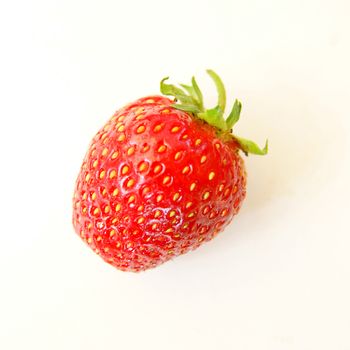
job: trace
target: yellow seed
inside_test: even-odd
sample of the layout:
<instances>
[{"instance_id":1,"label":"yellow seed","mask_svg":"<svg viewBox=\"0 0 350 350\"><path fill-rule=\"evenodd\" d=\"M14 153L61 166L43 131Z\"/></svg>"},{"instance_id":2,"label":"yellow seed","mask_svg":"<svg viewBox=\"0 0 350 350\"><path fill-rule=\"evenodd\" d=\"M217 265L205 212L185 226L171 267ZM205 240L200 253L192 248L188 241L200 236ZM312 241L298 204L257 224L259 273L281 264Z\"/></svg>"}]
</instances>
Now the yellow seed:
<instances>
[{"instance_id":1,"label":"yellow seed","mask_svg":"<svg viewBox=\"0 0 350 350\"><path fill-rule=\"evenodd\" d=\"M225 197L229 195L230 190L231 189L227 188L224 193L224 197Z\"/></svg>"},{"instance_id":2,"label":"yellow seed","mask_svg":"<svg viewBox=\"0 0 350 350\"><path fill-rule=\"evenodd\" d=\"M227 215L228 211L226 208L222 210L221 215L222 217Z\"/></svg>"},{"instance_id":3,"label":"yellow seed","mask_svg":"<svg viewBox=\"0 0 350 350\"><path fill-rule=\"evenodd\" d=\"M87 211L87 207L83 207L85 208L82 208L82 212L85 214Z\"/></svg>"},{"instance_id":4,"label":"yellow seed","mask_svg":"<svg viewBox=\"0 0 350 350\"><path fill-rule=\"evenodd\" d=\"M115 218L112 220L112 224L113 224L117 223L118 219L119 218Z\"/></svg>"},{"instance_id":5,"label":"yellow seed","mask_svg":"<svg viewBox=\"0 0 350 350\"><path fill-rule=\"evenodd\" d=\"M170 176L165 176L163 180L163 183L164 185L169 183L171 179Z\"/></svg>"},{"instance_id":6,"label":"yellow seed","mask_svg":"<svg viewBox=\"0 0 350 350\"><path fill-rule=\"evenodd\" d=\"M215 145L216 149L220 149L220 147L221 147L219 143L216 143Z\"/></svg>"},{"instance_id":7,"label":"yellow seed","mask_svg":"<svg viewBox=\"0 0 350 350\"><path fill-rule=\"evenodd\" d=\"M104 177L106 173L103 169L100 173L99 177L100 179L104 178Z\"/></svg>"},{"instance_id":8,"label":"yellow seed","mask_svg":"<svg viewBox=\"0 0 350 350\"><path fill-rule=\"evenodd\" d=\"M126 185L126 187L130 188L131 187L134 185L135 181L134 179L130 179L130 181L129 179Z\"/></svg>"},{"instance_id":9,"label":"yellow seed","mask_svg":"<svg viewBox=\"0 0 350 350\"><path fill-rule=\"evenodd\" d=\"M116 151L112 154L111 158L114 159L116 159L118 157L119 153L120 152Z\"/></svg>"},{"instance_id":10,"label":"yellow seed","mask_svg":"<svg viewBox=\"0 0 350 350\"><path fill-rule=\"evenodd\" d=\"M145 118L144 114L140 114L136 116L135 119L136 120L141 120Z\"/></svg>"},{"instance_id":11,"label":"yellow seed","mask_svg":"<svg viewBox=\"0 0 350 350\"><path fill-rule=\"evenodd\" d=\"M169 213L169 217L172 217L176 215L176 212L173 210L172 209Z\"/></svg>"},{"instance_id":12,"label":"yellow seed","mask_svg":"<svg viewBox=\"0 0 350 350\"><path fill-rule=\"evenodd\" d=\"M108 148L104 148L102 152L102 156L106 156L108 152Z\"/></svg>"},{"instance_id":13,"label":"yellow seed","mask_svg":"<svg viewBox=\"0 0 350 350\"><path fill-rule=\"evenodd\" d=\"M233 194L235 194L237 192L238 188L236 185L235 185L233 189Z\"/></svg>"},{"instance_id":14,"label":"yellow seed","mask_svg":"<svg viewBox=\"0 0 350 350\"><path fill-rule=\"evenodd\" d=\"M156 200L158 202L159 202L163 199L163 195L159 195L161 194L157 195Z\"/></svg>"},{"instance_id":15,"label":"yellow seed","mask_svg":"<svg viewBox=\"0 0 350 350\"><path fill-rule=\"evenodd\" d=\"M205 155L203 155L200 160L201 165L202 164L206 162L207 158Z\"/></svg>"},{"instance_id":16,"label":"yellow seed","mask_svg":"<svg viewBox=\"0 0 350 350\"><path fill-rule=\"evenodd\" d=\"M167 147L165 145L161 145L158 149L158 152L161 153L165 152L165 151Z\"/></svg>"},{"instance_id":17,"label":"yellow seed","mask_svg":"<svg viewBox=\"0 0 350 350\"><path fill-rule=\"evenodd\" d=\"M221 192L222 192L224 188L224 184L220 184L218 191Z\"/></svg>"},{"instance_id":18,"label":"yellow seed","mask_svg":"<svg viewBox=\"0 0 350 350\"><path fill-rule=\"evenodd\" d=\"M175 201L176 201L180 198L180 194L178 192L174 194L173 199Z\"/></svg>"},{"instance_id":19,"label":"yellow seed","mask_svg":"<svg viewBox=\"0 0 350 350\"><path fill-rule=\"evenodd\" d=\"M200 139L196 139L195 144L195 146L199 146L201 144L202 140Z\"/></svg>"},{"instance_id":20,"label":"yellow seed","mask_svg":"<svg viewBox=\"0 0 350 350\"><path fill-rule=\"evenodd\" d=\"M137 221L138 224L140 224L144 222L145 220L145 218L144 217L140 217Z\"/></svg>"},{"instance_id":21,"label":"yellow seed","mask_svg":"<svg viewBox=\"0 0 350 350\"><path fill-rule=\"evenodd\" d=\"M103 240L102 239L101 235L100 237L99 235L96 240L99 241Z\"/></svg>"},{"instance_id":22,"label":"yellow seed","mask_svg":"<svg viewBox=\"0 0 350 350\"><path fill-rule=\"evenodd\" d=\"M111 230L109 235L110 235L111 238L114 234L115 236L115 230Z\"/></svg>"},{"instance_id":23,"label":"yellow seed","mask_svg":"<svg viewBox=\"0 0 350 350\"><path fill-rule=\"evenodd\" d=\"M180 138L184 140L188 138L188 134L185 134Z\"/></svg>"},{"instance_id":24,"label":"yellow seed","mask_svg":"<svg viewBox=\"0 0 350 350\"><path fill-rule=\"evenodd\" d=\"M87 243L91 244L92 242L92 238L88 238L87 241Z\"/></svg>"},{"instance_id":25,"label":"yellow seed","mask_svg":"<svg viewBox=\"0 0 350 350\"><path fill-rule=\"evenodd\" d=\"M135 147L133 146L131 146L127 151L128 156L132 156L130 155L134 154L135 150Z\"/></svg>"},{"instance_id":26,"label":"yellow seed","mask_svg":"<svg viewBox=\"0 0 350 350\"><path fill-rule=\"evenodd\" d=\"M161 129L162 129L164 124L159 124L155 126L153 130L156 134L158 132L161 131Z\"/></svg>"},{"instance_id":27,"label":"yellow seed","mask_svg":"<svg viewBox=\"0 0 350 350\"><path fill-rule=\"evenodd\" d=\"M85 178L85 181L88 182L89 181L91 177L90 173L88 173Z\"/></svg>"},{"instance_id":28,"label":"yellow seed","mask_svg":"<svg viewBox=\"0 0 350 350\"><path fill-rule=\"evenodd\" d=\"M143 107L138 107L137 110L135 106L136 112L135 110L135 114L137 114L141 113L145 110L144 109Z\"/></svg>"},{"instance_id":29,"label":"yellow seed","mask_svg":"<svg viewBox=\"0 0 350 350\"><path fill-rule=\"evenodd\" d=\"M92 228L92 224L90 221L87 226L88 229L91 229Z\"/></svg>"},{"instance_id":30,"label":"yellow seed","mask_svg":"<svg viewBox=\"0 0 350 350\"><path fill-rule=\"evenodd\" d=\"M177 133L180 129L180 127L178 126L174 126L171 130L172 133Z\"/></svg>"},{"instance_id":31,"label":"yellow seed","mask_svg":"<svg viewBox=\"0 0 350 350\"><path fill-rule=\"evenodd\" d=\"M186 210L187 209L192 206L193 203L191 202L187 202L185 208L186 206Z\"/></svg>"},{"instance_id":32,"label":"yellow seed","mask_svg":"<svg viewBox=\"0 0 350 350\"><path fill-rule=\"evenodd\" d=\"M87 198L87 193L85 192L82 197L83 200L86 200Z\"/></svg>"},{"instance_id":33,"label":"yellow seed","mask_svg":"<svg viewBox=\"0 0 350 350\"><path fill-rule=\"evenodd\" d=\"M202 200L205 200L209 198L210 194L208 191L204 193L202 198L204 199Z\"/></svg>"},{"instance_id":34,"label":"yellow seed","mask_svg":"<svg viewBox=\"0 0 350 350\"><path fill-rule=\"evenodd\" d=\"M150 146L148 145L144 145L141 151L143 153L147 152L150 148Z\"/></svg>"},{"instance_id":35,"label":"yellow seed","mask_svg":"<svg viewBox=\"0 0 350 350\"><path fill-rule=\"evenodd\" d=\"M157 224L155 224L157 223L153 224L151 228L153 229L151 230L155 230L157 228Z\"/></svg>"},{"instance_id":36,"label":"yellow seed","mask_svg":"<svg viewBox=\"0 0 350 350\"><path fill-rule=\"evenodd\" d=\"M196 185L196 183L192 183L190 186L190 191L193 191L195 189Z\"/></svg>"},{"instance_id":37,"label":"yellow seed","mask_svg":"<svg viewBox=\"0 0 350 350\"><path fill-rule=\"evenodd\" d=\"M166 114L170 113L170 110L169 109L165 109L161 111L162 114Z\"/></svg>"},{"instance_id":38,"label":"yellow seed","mask_svg":"<svg viewBox=\"0 0 350 350\"><path fill-rule=\"evenodd\" d=\"M125 126L126 125L123 124L119 125L119 127L117 129L118 132L123 132L125 130Z\"/></svg>"},{"instance_id":39,"label":"yellow seed","mask_svg":"<svg viewBox=\"0 0 350 350\"><path fill-rule=\"evenodd\" d=\"M145 130L145 126L144 125L140 125L136 130L136 133L139 134L143 133Z\"/></svg>"},{"instance_id":40,"label":"yellow seed","mask_svg":"<svg viewBox=\"0 0 350 350\"><path fill-rule=\"evenodd\" d=\"M152 99L148 99L144 102L149 103L153 103L156 102Z\"/></svg>"},{"instance_id":41,"label":"yellow seed","mask_svg":"<svg viewBox=\"0 0 350 350\"><path fill-rule=\"evenodd\" d=\"M188 223L184 224L182 227L183 229L187 229L189 225Z\"/></svg>"},{"instance_id":42,"label":"yellow seed","mask_svg":"<svg viewBox=\"0 0 350 350\"><path fill-rule=\"evenodd\" d=\"M107 191L105 187L102 192L102 194L104 197L107 193Z\"/></svg>"},{"instance_id":43,"label":"yellow seed","mask_svg":"<svg viewBox=\"0 0 350 350\"><path fill-rule=\"evenodd\" d=\"M120 248L121 246L121 242L117 242L116 244L116 248Z\"/></svg>"},{"instance_id":44,"label":"yellow seed","mask_svg":"<svg viewBox=\"0 0 350 350\"><path fill-rule=\"evenodd\" d=\"M143 211L144 210L144 206L142 205L141 205L136 209L139 211Z\"/></svg>"},{"instance_id":45,"label":"yellow seed","mask_svg":"<svg viewBox=\"0 0 350 350\"><path fill-rule=\"evenodd\" d=\"M107 248L106 246L104 249L105 252L108 252L109 250L108 246Z\"/></svg>"},{"instance_id":46,"label":"yellow seed","mask_svg":"<svg viewBox=\"0 0 350 350\"><path fill-rule=\"evenodd\" d=\"M122 168L122 172L121 170L122 174L123 175L124 175L128 173L129 171L129 167L126 165L125 164Z\"/></svg>"},{"instance_id":47,"label":"yellow seed","mask_svg":"<svg viewBox=\"0 0 350 350\"><path fill-rule=\"evenodd\" d=\"M217 212L215 210L211 212L209 216L210 220L211 219L217 216Z\"/></svg>"},{"instance_id":48,"label":"yellow seed","mask_svg":"<svg viewBox=\"0 0 350 350\"><path fill-rule=\"evenodd\" d=\"M183 174L187 174L190 170L190 167L189 166L185 166L182 171Z\"/></svg>"},{"instance_id":49,"label":"yellow seed","mask_svg":"<svg viewBox=\"0 0 350 350\"><path fill-rule=\"evenodd\" d=\"M91 196L91 199L94 200L95 200L97 196L95 192L93 192Z\"/></svg>"},{"instance_id":50,"label":"yellow seed","mask_svg":"<svg viewBox=\"0 0 350 350\"><path fill-rule=\"evenodd\" d=\"M95 208L93 212L94 215L98 215L100 211L100 209L99 208Z\"/></svg>"},{"instance_id":51,"label":"yellow seed","mask_svg":"<svg viewBox=\"0 0 350 350\"><path fill-rule=\"evenodd\" d=\"M102 140L103 140L107 137L108 133L107 134L106 132L102 134L101 139Z\"/></svg>"},{"instance_id":52,"label":"yellow seed","mask_svg":"<svg viewBox=\"0 0 350 350\"><path fill-rule=\"evenodd\" d=\"M146 170L148 168L148 164L145 162L141 162L138 169L139 169L140 172L142 172Z\"/></svg>"},{"instance_id":53,"label":"yellow seed","mask_svg":"<svg viewBox=\"0 0 350 350\"><path fill-rule=\"evenodd\" d=\"M92 168L96 168L98 164L98 160L96 160L94 161L92 166L94 167Z\"/></svg>"},{"instance_id":54,"label":"yellow seed","mask_svg":"<svg viewBox=\"0 0 350 350\"><path fill-rule=\"evenodd\" d=\"M121 205L122 204L118 203L115 208L116 213L117 212L121 210Z\"/></svg>"},{"instance_id":55,"label":"yellow seed","mask_svg":"<svg viewBox=\"0 0 350 350\"><path fill-rule=\"evenodd\" d=\"M110 207L108 206L106 206L104 210L105 213L108 213L110 211Z\"/></svg>"},{"instance_id":56,"label":"yellow seed","mask_svg":"<svg viewBox=\"0 0 350 350\"><path fill-rule=\"evenodd\" d=\"M171 228L167 228L169 229L165 230L165 233L169 233L173 232L173 229Z\"/></svg>"},{"instance_id":57,"label":"yellow seed","mask_svg":"<svg viewBox=\"0 0 350 350\"><path fill-rule=\"evenodd\" d=\"M194 217L195 214L192 212L190 213L189 213L187 217L190 218Z\"/></svg>"},{"instance_id":58,"label":"yellow seed","mask_svg":"<svg viewBox=\"0 0 350 350\"><path fill-rule=\"evenodd\" d=\"M157 217L161 216L161 211L160 210L156 210L154 216L155 218L159 218Z\"/></svg>"},{"instance_id":59,"label":"yellow seed","mask_svg":"<svg viewBox=\"0 0 350 350\"><path fill-rule=\"evenodd\" d=\"M208 177L210 181L211 180L215 177L215 172L210 172Z\"/></svg>"},{"instance_id":60,"label":"yellow seed","mask_svg":"<svg viewBox=\"0 0 350 350\"><path fill-rule=\"evenodd\" d=\"M207 227L205 226L204 226L200 228L199 233L201 234L207 231Z\"/></svg>"},{"instance_id":61,"label":"yellow seed","mask_svg":"<svg viewBox=\"0 0 350 350\"><path fill-rule=\"evenodd\" d=\"M118 119L119 122L123 121L125 119L125 115L121 115L123 116L119 116Z\"/></svg>"},{"instance_id":62,"label":"yellow seed","mask_svg":"<svg viewBox=\"0 0 350 350\"><path fill-rule=\"evenodd\" d=\"M156 165L154 169L154 173L156 174L160 172L161 170L161 166L160 165Z\"/></svg>"},{"instance_id":63,"label":"yellow seed","mask_svg":"<svg viewBox=\"0 0 350 350\"><path fill-rule=\"evenodd\" d=\"M116 190L115 188L112 194L112 196L117 196L119 192L119 191L116 187Z\"/></svg>"},{"instance_id":64,"label":"yellow seed","mask_svg":"<svg viewBox=\"0 0 350 350\"><path fill-rule=\"evenodd\" d=\"M179 151L179 152L176 153L174 157L175 160L179 160L182 154L183 153Z\"/></svg>"},{"instance_id":65,"label":"yellow seed","mask_svg":"<svg viewBox=\"0 0 350 350\"><path fill-rule=\"evenodd\" d=\"M122 133L118 136L117 141L119 142L123 142L124 141L126 137L124 133Z\"/></svg>"},{"instance_id":66,"label":"yellow seed","mask_svg":"<svg viewBox=\"0 0 350 350\"><path fill-rule=\"evenodd\" d=\"M110 180L111 179L115 177L117 173L115 170L112 170L109 175Z\"/></svg>"},{"instance_id":67,"label":"yellow seed","mask_svg":"<svg viewBox=\"0 0 350 350\"><path fill-rule=\"evenodd\" d=\"M145 187L142 191L142 195L144 196L151 191L149 187Z\"/></svg>"},{"instance_id":68,"label":"yellow seed","mask_svg":"<svg viewBox=\"0 0 350 350\"><path fill-rule=\"evenodd\" d=\"M133 195L131 195L128 200L128 204L129 204L135 201L135 196Z\"/></svg>"}]
</instances>

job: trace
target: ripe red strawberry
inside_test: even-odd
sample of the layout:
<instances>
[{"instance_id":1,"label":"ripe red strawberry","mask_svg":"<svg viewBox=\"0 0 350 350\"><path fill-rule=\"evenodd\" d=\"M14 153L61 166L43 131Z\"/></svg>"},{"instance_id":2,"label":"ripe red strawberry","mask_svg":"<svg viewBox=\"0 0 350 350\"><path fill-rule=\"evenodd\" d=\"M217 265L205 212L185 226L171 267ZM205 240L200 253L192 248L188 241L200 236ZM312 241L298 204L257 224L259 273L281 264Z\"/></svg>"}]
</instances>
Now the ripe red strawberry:
<instances>
[{"instance_id":1,"label":"ripe red strawberry","mask_svg":"<svg viewBox=\"0 0 350 350\"><path fill-rule=\"evenodd\" d=\"M161 81L162 94L174 96L175 101L158 95L142 98L117 111L93 139L83 162L76 184L74 198L73 223L76 231L87 244L106 261L121 270L136 272L154 267L174 257L196 248L204 242L210 240L227 226L240 209L246 190L246 175L243 161L239 154L239 149L246 153L267 154L267 143L262 150L252 142L232 135L231 130L239 118L241 104L236 100L232 111L226 121L223 117L226 99L223 85L219 77L212 71L207 71L216 84L219 95L218 105L212 109L204 109L202 95L194 78L191 86L183 85L184 90L165 83L166 78Z\"/></svg>"}]
</instances>

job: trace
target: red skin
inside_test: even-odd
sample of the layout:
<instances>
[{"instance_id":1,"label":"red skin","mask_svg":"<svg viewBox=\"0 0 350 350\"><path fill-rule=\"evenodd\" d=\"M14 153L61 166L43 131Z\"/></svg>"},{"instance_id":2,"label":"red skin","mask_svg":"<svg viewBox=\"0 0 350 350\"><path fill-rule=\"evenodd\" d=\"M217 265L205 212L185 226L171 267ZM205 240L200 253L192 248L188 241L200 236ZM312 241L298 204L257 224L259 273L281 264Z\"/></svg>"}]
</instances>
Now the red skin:
<instances>
[{"instance_id":1,"label":"red skin","mask_svg":"<svg viewBox=\"0 0 350 350\"><path fill-rule=\"evenodd\" d=\"M121 270L136 272L154 267L174 257L196 248L206 241L210 240L227 226L238 211L245 196L246 178L243 161L234 142L221 140L216 134L215 128L183 111L171 108L172 101L162 96L151 96L140 99L118 111L97 134L92 141L81 168L76 184L74 198L73 223L75 230L88 245L107 262Z\"/></svg>"}]
</instances>

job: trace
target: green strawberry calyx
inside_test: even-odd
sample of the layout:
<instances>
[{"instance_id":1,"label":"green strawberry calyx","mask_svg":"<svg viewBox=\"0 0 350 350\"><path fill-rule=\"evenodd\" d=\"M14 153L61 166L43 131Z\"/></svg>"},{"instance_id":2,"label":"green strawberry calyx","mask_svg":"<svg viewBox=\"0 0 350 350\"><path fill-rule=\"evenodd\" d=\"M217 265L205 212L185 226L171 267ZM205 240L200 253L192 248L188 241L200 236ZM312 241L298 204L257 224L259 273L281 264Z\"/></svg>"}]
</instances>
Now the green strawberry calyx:
<instances>
[{"instance_id":1,"label":"green strawberry calyx","mask_svg":"<svg viewBox=\"0 0 350 350\"><path fill-rule=\"evenodd\" d=\"M194 77L192 76L191 85L180 84L181 88L164 82L170 78L168 77L164 78L160 83L160 87L161 93L168 96L172 96L175 98L175 102L172 106L177 109L191 113L200 119L217 128L219 132L234 139L239 147L246 155L250 154L263 155L267 154L268 150L268 141L267 139L264 148L260 148L257 144L252 141L237 136L232 133L232 129L239 119L242 106L241 102L236 99L230 113L225 120L224 115L226 104L226 92L222 81L218 75L212 70L207 70L207 72L214 82L218 93L218 100L217 104L214 108L208 109L205 108L203 102L203 95Z\"/></svg>"}]
</instances>

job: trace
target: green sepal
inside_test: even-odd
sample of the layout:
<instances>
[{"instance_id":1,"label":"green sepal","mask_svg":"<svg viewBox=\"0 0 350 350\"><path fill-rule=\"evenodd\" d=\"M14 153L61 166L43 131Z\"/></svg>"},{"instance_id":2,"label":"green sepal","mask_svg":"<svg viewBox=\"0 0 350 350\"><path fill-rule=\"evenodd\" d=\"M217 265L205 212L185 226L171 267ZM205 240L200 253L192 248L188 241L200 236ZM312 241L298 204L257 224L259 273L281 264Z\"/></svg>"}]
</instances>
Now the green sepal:
<instances>
[{"instance_id":1,"label":"green sepal","mask_svg":"<svg viewBox=\"0 0 350 350\"><path fill-rule=\"evenodd\" d=\"M204 120L209 124L218 128L221 130L225 130L226 128L226 123L223 117L223 114L219 106L214 107L216 108L206 110L205 113L198 113L199 118Z\"/></svg>"},{"instance_id":2,"label":"green sepal","mask_svg":"<svg viewBox=\"0 0 350 350\"><path fill-rule=\"evenodd\" d=\"M237 123L240 117L240 114L242 106L241 102L236 99L234 103L233 107L226 121L227 126L228 130L231 130L233 126Z\"/></svg>"},{"instance_id":3,"label":"green sepal","mask_svg":"<svg viewBox=\"0 0 350 350\"><path fill-rule=\"evenodd\" d=\"M196 95L199 106L199 107L202 111L204 107L203 104L203 96L201 91L195 79L195 77L192 77L192 85L195 95Z\"/></svg>"},{"instance_id":4,"label":"green sepal","mask_svg":"<svg viewBox=\"0 0 350 350\"><path fill-rule=\"evenodd\" d=\"M174 108L188 112L195 113L195 114L200 112L200 110L197 106L193 105L186 105L176 104L172 104L172 108L173 106Z\"/></svg>"},{"instance_id":5,"label":"green sepal","mask_svg":"<svg viewBox=\"0 0 350 350\"><path fill-rule=\"evenodd\" d=\"M173 96L175 102L172 106L177 109L187 112L192 113L194 117L201 119L210 125L216 128L218 136L224 138L234 139L239 148L247 155L249 154L264 155L268 153L268 140L262 149L255 143L252 141L232 135L232 129L239 119L242 106L240 101L236 99L229 115L225 121L224 115L226 104L226 92L222 81L218 75L212 70L207 70L207 72L214 82L218 93L218 102L216 107L209 109L205 109L203 102L203 96L194 77L192 77L191 85L179 84L183 89L177 87L173 85L164 83L169 77L164 78L160 83L160 87L161 91L164 95Z\"/></svg>"},{"instance_id":6,"label":"green sepal","mask_svg":"<svg viewBox=\"0 0 350 350\"><path fill-rule=\"evenodd\" d=\"M170 84L166 84L165 81L170 78L168 77L167 77L161 80L160 87L161 92L165 95L169 95L175 97L177 101L178 100L184 104L195 104L195 103L194 99L190 96L186 95L186 93L181 89L175 86Z\"/></svg>"},{"instance_id":7,"label":"green sepal","mask_svg":"<svg viewBox=\"0 0 350 350\"><path fill-rule=\"evenodd\" d=\"M234 138L238 143L240 147L240 148L247 156L250 152L250 154L261 155L266 155L268 152L268 141L267 139L264 148L262 149L255 143L254 142L240 137L234 136Z\"/></svg>"},{"instance_id":8,"label":"green sepal","mask_svg":"<svg viewBox=\"0 0 350 350\"><path fill-rule=\"evenodd\" d=\"M207 72L214 82L216 86L218 94L218 105L222 112L223 113L224 113L226 105L226 91L223 83L221 79L215 72L211 70L207 70Z\"/></svg>"},{"instance_id":9,"label":"green sepal","mask_svg":"<svg viewBox=\"0 0 350 350\"><path fill-rule=\"evenodd\" d=\"M192 86L184 84L178 84L181 86L185 89L192 98L195 98L196 97L194 89Z\"/></svg>"}]
</instances>

